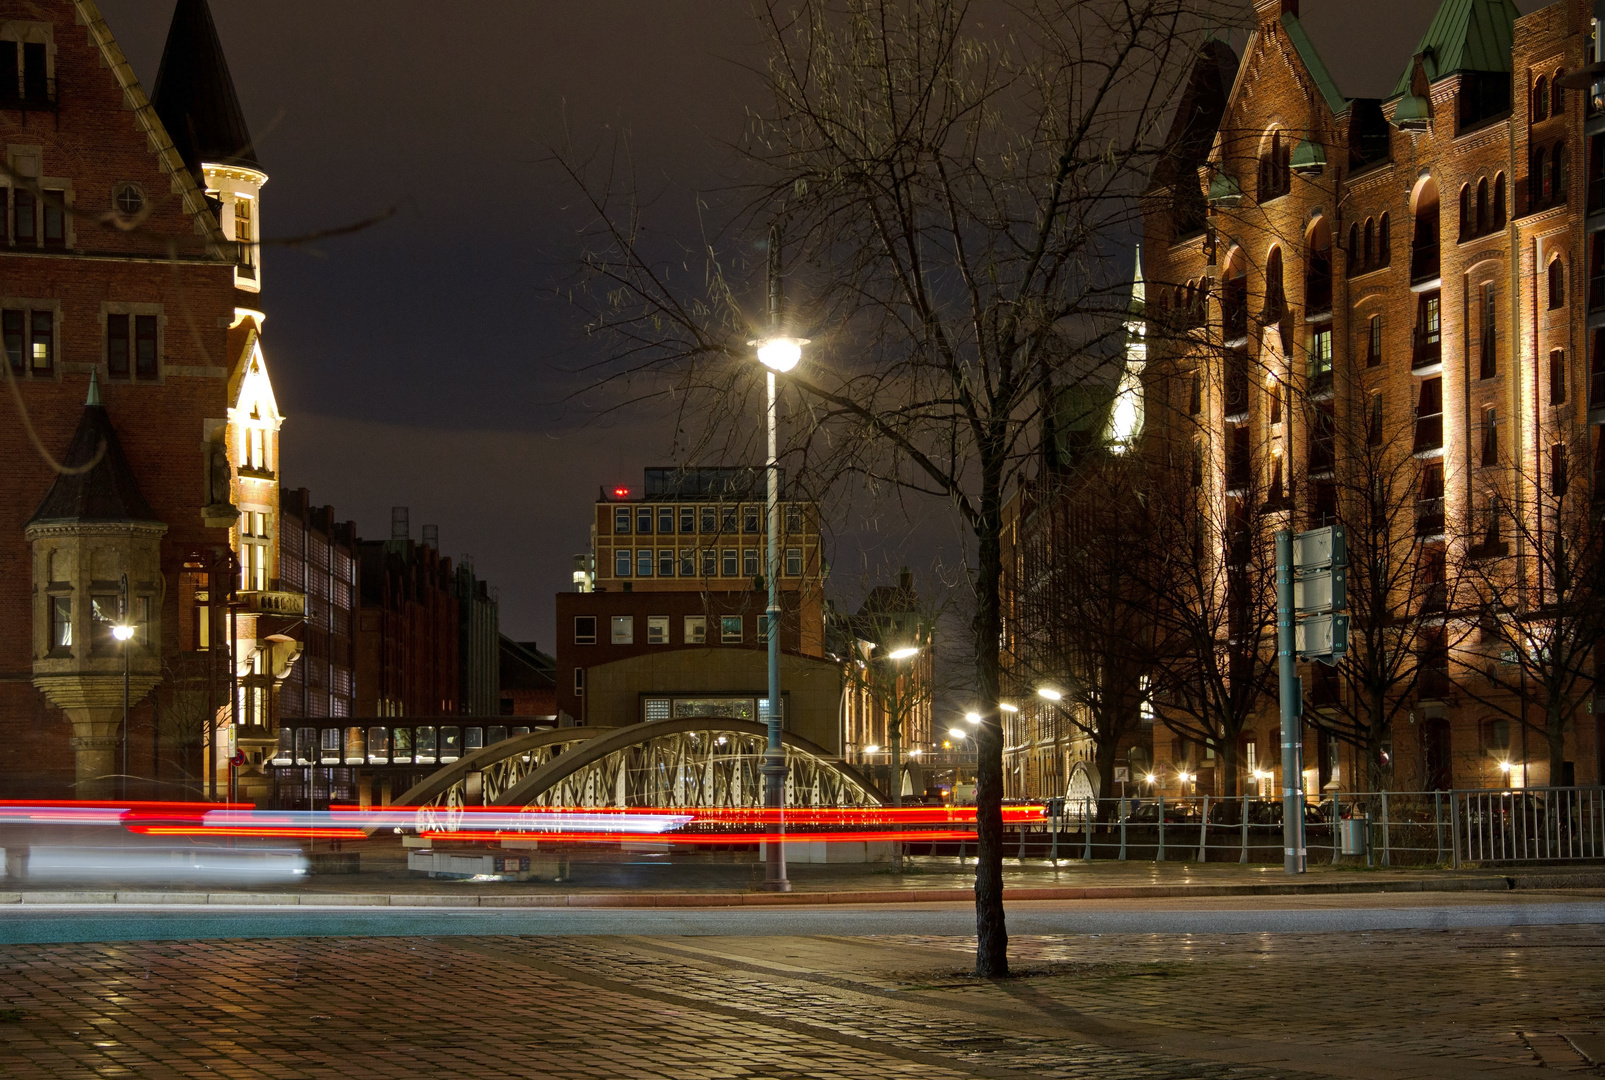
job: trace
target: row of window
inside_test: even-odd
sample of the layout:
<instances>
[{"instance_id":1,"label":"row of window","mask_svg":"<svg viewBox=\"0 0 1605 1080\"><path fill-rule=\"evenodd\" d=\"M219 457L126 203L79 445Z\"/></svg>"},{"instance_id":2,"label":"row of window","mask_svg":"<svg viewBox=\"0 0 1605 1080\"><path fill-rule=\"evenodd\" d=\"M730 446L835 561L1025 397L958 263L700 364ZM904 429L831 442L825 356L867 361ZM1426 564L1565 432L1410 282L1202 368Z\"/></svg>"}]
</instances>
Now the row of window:
<instances>
[{"instance_id":1,"label":"row of window","mask_svg":"<svg viewBox=\"0 0 1605 1080\"><path fill-rule=\"evenodd\" d=\"M613 531L615 535L636 535L709 534L734 534L740 532L754 535L762 531L765 515L762 505L749 504L738 507L717 505L617 506L614 511ZM789 504L784 506L784 530L795 535L803 531L803 511L801 505Z\"/></svg>"},{"instance_id":2,"label":"row of window","mask_svg":"<svg viewBox=\"0 0 1605 1080\"><path fill-rule=\"evenodd\" d=\"M105 358L107 379L117 381L156 381L160 374L159 316L152 314L108 313L105 317ZM0 336L13 374L17 376L53 377L58 359L58 312L53 309L27 309L7 308L0 312Z\"/></svg>"},{"instance_id":3,"label":"row of window","mask_svg":"<svg viewBox=\"0 0 1605 1080\"><path fill-rule=\"evenodd\" d=\"M633 645L636 640L635 628L636 615L616 615L610 617L609 643L615 645ZM703 615L685 615L683 619L681 645L699 645L708 643L708 617ZM667 615L648 615L646 619L646 645L670 645L672 617ZM724 615L718 617L720 644L741 644L744 640L745 617L741 615ZM598 643L598 616L583 615L574 617L574 645L592 645ZM755 617L758 643L767 642L768 614L760 614Z\"/></svg>"},{"instance_id":4,"label":"row of window","mask_svg":"<svg viewBox=\"0 0 1605 1080\"><path fill-rule=\"evenodd\" d=\"M113 628L130 619L136 630L129 644L142 649L149 644L148 632L152 598L148 596L130 597L130 611L125 615L121 609L121 597L116 593L90 595L90 655L103 656L116 655L124 646L112 633ZM53 656L70 655L74 644L73 595L65 594L50 597L49 649Z\"/></svg>"},{"instance_id":5,"label":"row of window","mask_svg":"<svg viewBox=\"0 0 1605 1080\"><path fill-rule=\"evenodd\" d=\"M426 764L447 763L509 738L527 735L531 729L527 726L447 726L318 728L293 726L293 721L286 721L279 731L279 745L271 765L341 764Z\"/></svg>"},{"instance_id":6,"label":"row of window","mask_svg":"<svg viewBox=\"0 0 1605 1080\"><path fill-rule=\"evenodd\" d=\"M740 549L685 549L617 548L614 553L614 578L669 578L756 577L762 573L761 550L755 547ZM803 549L799 547L784 548L783 575L789 577L801 577L804 571Z\"/></svg>"}]
</instances>

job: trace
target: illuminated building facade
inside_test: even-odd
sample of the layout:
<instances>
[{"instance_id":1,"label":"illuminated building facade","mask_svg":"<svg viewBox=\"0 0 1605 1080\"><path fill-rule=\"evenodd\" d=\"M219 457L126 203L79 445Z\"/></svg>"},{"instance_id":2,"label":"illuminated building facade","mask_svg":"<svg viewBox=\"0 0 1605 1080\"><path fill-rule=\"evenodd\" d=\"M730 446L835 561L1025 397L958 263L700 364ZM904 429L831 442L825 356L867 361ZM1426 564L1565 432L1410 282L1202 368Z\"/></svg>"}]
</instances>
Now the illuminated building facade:
<instances>
[{"instance_id":1,"label":"illuminated building facade","mask_svg":"<svg viewBox=\"0 0 1605 1080\"><path fill-rule=\"evenodd\" d=\"M835 616L833 648L842 656L846 672L843 703L843 757L875 777L884 790L890 777L891 723L901 724L899 742L911 793L924 794L923 767L937 758L943 740L936 737L933 720L934 628L930 615L922 610L910 571L901 570L896 584L873 587L854 616ZM914 655L895 655L916 648Z\"/></svg>"},{"instance_id":2,"label":"illuminated building facade","mask_svg":"<svg viewBox=\"0 0 1605 1080\"><path fill-rule=\"evenodd\" d=\"M202 0L180 0L157 91L147 97L94 3L85 0L0 4L0 72L0 125L8 174L0 183L0 312L8 369L29 420L4 425L6 468L0 491L16 525L0 546L0 584L13 617L0 621L0 652L9 658L0 697L0 774L9 792L88 797L199 777L205 732L228 699L231 672L217 664L222 599L232 586L238 492L227 431L240 388L243 347L235 333L257 304L239 278L249 254L236 243L195 151L212 129L208 121L174 132L172 103L205 104L207 117L239 113L231 86L189 78L196 67L227 72L213 32ZM70 454L75 431L94 437L77 482L51 466ZM130 722L122 728L121 652L128 649ZM210 160L221 166L250 155L248 138ZM133 627L126 647L109 634L113 626Z\"/></svg>"},{"instance_id":3,"label":"illuminated building facade","mask_svg":"<svg viewBox=\"0 0 1605 1080\"><path fill-rule=\"evenodd\" d=\"M1382 700L1394 721L1377 760L1321 729L1355 706L1355 686L1324 665L1302 665L1307 714L1323 721L1306 732L1306 789L1359 789L1381 765L1393 790L1495 786L1517 780L1531 784L1601 782L1600 723L1589 706L1567 730L1564 775L1549 776L1547 752L1522 747L1481 673L1507 663L1477 620L1540 618L1559 508L1590 500L1602 459L1598 423L1605 418L1605 352L1596 322L1605 323L1605 234L1590 215L1605 207L1605 117L1599 93L1567 88L1557 79L1600 58L1596 13L1587 0L1560 0L1523 17L1509 0L1444 0L1388 97L1346 97L1300 23L1298 0L1256 0L1257 23L1240 61L1222 41L1205 46L1176 126L1176 154L1155 177L1145 212L1145 261L1155 353L1149 376L1149 424L1158 419L1174 460L1190 464L1199 499L1244 530L1301 529L1382 518L1384 505L1402 507L1392 539L1401 569L1381 601L1403 613L1391 632L1408 636L1414 658ZM1220 790L1215 755L1167 738L1154 739L1162 788L1190 769L1197 791ZM1249 782L1256 760L1269 790L1280 763L1274 699L1244 737L1237 767ZM1508 564L1523 601L1478 611L1464 584Z\"/></svg>"}]
</instances>

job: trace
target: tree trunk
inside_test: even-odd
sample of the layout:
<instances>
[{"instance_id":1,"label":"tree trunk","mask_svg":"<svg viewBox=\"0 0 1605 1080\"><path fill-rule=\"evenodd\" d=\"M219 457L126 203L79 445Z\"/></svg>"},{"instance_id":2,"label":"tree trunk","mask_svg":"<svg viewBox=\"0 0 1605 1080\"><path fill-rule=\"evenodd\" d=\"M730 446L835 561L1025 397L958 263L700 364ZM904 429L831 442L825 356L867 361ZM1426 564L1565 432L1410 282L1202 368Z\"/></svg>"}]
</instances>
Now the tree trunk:
<instances>
[{"instance_id":1,"label":"tree trunk","mask_svg":"<svg viewBox=\"0 0 1605 1080\"><path fill-rule=\"evenodd\" d=\"M891 784L891 799L894 809L901 808L902 766L901 737L901 724L899 719L891 726L890 737L891 757L893 762ZM893 848L893 872L901 873L903 868L902 841L894 841Z\"/></svg>"},{"instance_id":2,"label":"tree trunk","mask_svg":"<svg viewBox=\"0 0 1605 1080\"><path fill-rule=\"evenodd\" d=\"M975 883L977 930L976 975L995 979L1008 975L1007 943L1002 882L1003 835L1001 806L1003 793L1002 718L997 704L1000 694L1001 600L1001 468L990 462L984 467L980 519L976 526L978 563L974 625L977 689L985 719L976 732L977 751L976 800L978 854Z\"/></svg>"},{"instance_id":3,"label":"tree trunk","mask_svg":"<svg viewBox=\"0 0 1605 1080\"><path fill-rule=\"evenodd\" d=\"M1548 786L1553 787L1561 786L1564 782L1565 742L1565 718L1558 695L1554 695L1546 711L1546 736L1548 744L1550 768Z\"/></svg>"},{"instance_id":4,"label":"tree trunk","mask_svg":"<svg viewBox=\"0 0 1605 1080\"><path fill-rule=\"evenodd\" d=\"M1218 777L1217 792L1225 797L1234 797L1238 794L1237 783L1237 744L1235 739L1223 740L1218 749L1218 757L1221 775Z\"/></svg>"}]
</instances>

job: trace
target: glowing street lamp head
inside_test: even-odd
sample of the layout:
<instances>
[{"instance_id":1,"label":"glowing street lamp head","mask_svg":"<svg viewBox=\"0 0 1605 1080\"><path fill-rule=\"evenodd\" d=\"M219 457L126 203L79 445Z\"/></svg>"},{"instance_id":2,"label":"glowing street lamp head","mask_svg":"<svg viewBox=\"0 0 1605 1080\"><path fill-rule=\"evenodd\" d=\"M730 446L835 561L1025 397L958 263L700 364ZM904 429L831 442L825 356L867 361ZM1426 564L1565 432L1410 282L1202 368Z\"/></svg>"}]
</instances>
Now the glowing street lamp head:
<instances>
[{"instance_id":1,"label":"glowing street lamp head","mask_svg":"<svg viewBox=\"0 0 1605 1080\"><path fill-rule=\"evenodd\" d=\"M961 740L967 737L967 733L962 729L956 726L949 729L949 734L952 739Z\"/></svg>"},{"instance_id":2,"label":"glowing street lamp head","mask_svg":"<svg viewBox=\"0 0 1605 1080\"><path fill-rule=\"evenodd\" d=\"M982 717L980 713L971 711L965 714L965 720L973 725L977 725L981 723Z\"/></svg>"},{"instance_id":3,"label":"glowing street lamp head","mask_svg":"<svg viewBox=\"0 0 1605 1080\"><path fill-rule=\"evenodd\" d=\"M135 631L135 627L131 625L114 625L111 629L112 636L119 641L129 641L134 635Z\"/></svg>"},{"instance_id":4,"label":"glowing street lamp head","mask_svg":"<svg viewBox=\"0 0 1605 1080\"><path fill-rule=\"evenodd\" d=\"M870 744L864 747L865 752L870 754L877 753L880 749L879 744Z\"/></svg>"},{"instance_id":5,"label":"glowing street lamp head","mask_svg":"<svg viewBox=\"0 0 1605 1080\"><path fill-rule=\"evenodd\" d=\"M1154 785L1158 783L1158 778L1156 774L1150 773L1145 775L1145 781L1150 785Z\"/></svg>"},{"instance_id":6,"label":"glowing street lamp head","mask_svg":"<svg viewBox=\"0 0 1605 1080\"><path fill-rule=\"evenodd\" d=\"M1058 702L1062 700L1064 695L1061 691L1052 687L1045 686L1038 688L1037 693L1039 696L1049 701Z\"/></svg>"},{"instance_id":7,"label":"glowing street lamp head","mask_svg":"<svg viewBox=\"0 0 1605 1080\"><path fill-rule=\"evenodd\" d=\"M918 654L921 650L917 647L904 647L893 651L886 655L889 660L901 660L910 658Z\"/></svg>"},{"instance_id":8,"label":"glowing street lamp head","mask_svg":"<svg viewBox=\"0 0 1605 1080\"><path fill-rule=\"evenodd\" d=\"M1512 770L1513 767L1511 762L1507 761L1501 761L1499 764L1499 769L1504 773L1509 774Z\"/></svg>"},{"instance_id":9,"label":"glowing street lamp head","mask_svg":"<svg viewBox=\"0 0 1605 1080\"><path fill-rule=\"evenodd\" d=\"M1018 713L1018 707L1009 703L999 702L998 706L1001 711L1009 713Z\"/></svg>"},{"instance_id":10,"label":"glowing street lamp head","mask_svg":"<svg viewBox=\"0 0 1605 1080\"><path fill-rule=\"evenodd\" d=\"M792 370L800 360L802 347L810 342L807 338L792 338L783 336L751 341L750 345L756 346L758 359L767 367L776 372L783 373Z\"/></svg>"}]
</instances>

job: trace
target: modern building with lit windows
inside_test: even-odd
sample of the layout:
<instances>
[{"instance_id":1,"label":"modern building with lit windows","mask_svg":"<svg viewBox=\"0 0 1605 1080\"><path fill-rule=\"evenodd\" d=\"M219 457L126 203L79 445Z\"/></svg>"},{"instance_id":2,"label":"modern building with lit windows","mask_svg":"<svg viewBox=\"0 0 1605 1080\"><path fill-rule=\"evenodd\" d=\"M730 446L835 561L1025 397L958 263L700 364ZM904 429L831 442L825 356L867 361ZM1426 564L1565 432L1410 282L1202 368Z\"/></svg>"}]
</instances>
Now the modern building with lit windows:
<instances>
[{"instance_id":1,"label":"modern building with lit windows","mask_svg":"<svg viewBox=\"0 0 1605 1080\"><path fill-rule=\"evenodd\" d=\"M761 467L681 468L646 468L643 487L605 490L597 500L584 582L577 572L577 591L557 595L557 705L561 722L608 726L688 716L725 716L758 721L767 710L766 475ZM840 752L841 672L825 658L824 569L816 504L788 497L781 480L781 593L782 709L789 729L832 751Z\"/></svg>"}]
</instances>

